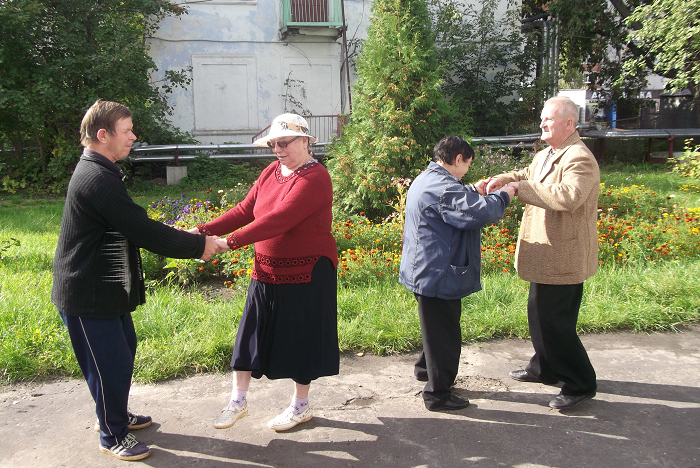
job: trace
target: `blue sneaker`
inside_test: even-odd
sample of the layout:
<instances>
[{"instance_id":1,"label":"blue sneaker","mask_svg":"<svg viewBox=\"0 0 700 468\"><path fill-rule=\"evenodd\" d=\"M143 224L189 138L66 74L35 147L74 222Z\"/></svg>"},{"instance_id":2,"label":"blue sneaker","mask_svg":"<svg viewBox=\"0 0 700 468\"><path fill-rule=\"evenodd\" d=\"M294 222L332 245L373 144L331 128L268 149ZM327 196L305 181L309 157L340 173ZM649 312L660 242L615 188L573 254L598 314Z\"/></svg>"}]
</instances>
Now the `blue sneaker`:
<instances>
[{"instance_id":1,"label":"blue sneaker","mask_svg":"<svg viewBox=\"0 0 700 468\"><path fill-rule=\"evenodd\" d=\"M107 447L100 445L100 450L104 453L108 454L120 460L131 461L140 460L148 457L151 453L149 447L144 444L139 442L130 432L121 442L111 447Z\"/></svg>"},{"instance_id":2,"label":"blue sneaker","mask_svg":"<svg viewBox=\"0 0 700 468\"><path fill-rule=\"evenodd\" d=\"M136 415L128 411L128 427L130 431L135 430L142 429L151 425L152 423L152 418L149 416ZM100 430L99 419L94 426L94 431L99 432Z\"/></svg>"}]
</instances>

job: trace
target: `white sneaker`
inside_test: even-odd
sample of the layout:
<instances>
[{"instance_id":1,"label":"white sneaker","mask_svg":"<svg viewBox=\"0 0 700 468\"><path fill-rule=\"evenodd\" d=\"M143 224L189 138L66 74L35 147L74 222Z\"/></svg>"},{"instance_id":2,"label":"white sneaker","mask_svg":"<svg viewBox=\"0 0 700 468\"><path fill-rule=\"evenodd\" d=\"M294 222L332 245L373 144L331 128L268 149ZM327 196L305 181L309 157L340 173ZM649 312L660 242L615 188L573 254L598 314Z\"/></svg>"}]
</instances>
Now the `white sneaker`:
<instances>
[{"instance_id":1,"label":"white sneaker","mask_svg":"<svg viewBox=\"0 0 700 468\"><path fill-rule=\"evenodd\" d=\"M305 411L300 414L295 415L292 408L288 407L284 412L268 422L268 426L275 431L284 431L292 428L301 423L307 422L312 419L312 413L310 407L307 407Z\"/></svg>"},{"instance_id":2,"label":"white sneaker","mask_svg":"<svg viewBox=\"0 0 700 468\"><path fill-rule=\"evenodd\" d=\"M242 406L233 406L227 405L221 412L214 424L214 427L218 429L225 429L230 427L234 425L236 421L244 417L248 414L247 406L247 402L246 400Z\"/></svg>"}]
</instances>

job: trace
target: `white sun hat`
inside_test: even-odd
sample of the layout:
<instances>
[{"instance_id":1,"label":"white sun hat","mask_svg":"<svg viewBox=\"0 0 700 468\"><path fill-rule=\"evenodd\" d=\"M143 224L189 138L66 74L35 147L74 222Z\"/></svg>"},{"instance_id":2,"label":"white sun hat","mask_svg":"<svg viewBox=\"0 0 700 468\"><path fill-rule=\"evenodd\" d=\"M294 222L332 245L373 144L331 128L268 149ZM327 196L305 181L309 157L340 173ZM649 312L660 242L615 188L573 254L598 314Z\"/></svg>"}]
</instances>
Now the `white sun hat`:
<instances>
[{"instance_id":1,"label":"white sun hat","mask_svg":"<svg viewBox=\"0 0 700 468\"><path fill-rule=\"evenodd\" d=\"M269 140L287 136L303 136L309 138L309 144L317 143L319 139L309 134L309 127L307 121L302 117L296 114L286 113L276 117L271 124L269 133L265 136L252 143L257 146L266 146Z\"/></svg>"}]
</instances>

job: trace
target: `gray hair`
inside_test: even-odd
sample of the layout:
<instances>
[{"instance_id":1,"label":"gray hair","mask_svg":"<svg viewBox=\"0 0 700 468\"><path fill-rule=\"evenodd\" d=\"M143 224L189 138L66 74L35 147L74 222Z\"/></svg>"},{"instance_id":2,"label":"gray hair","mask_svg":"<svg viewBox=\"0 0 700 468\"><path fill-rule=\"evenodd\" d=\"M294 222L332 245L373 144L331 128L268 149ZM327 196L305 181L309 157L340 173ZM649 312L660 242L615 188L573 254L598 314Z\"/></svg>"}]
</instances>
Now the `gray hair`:
<instances>
[{"instance_id":1,"label":"gray hair","mask_svg":"<svg viewBox=\"0 0 700 468\"><path fill-rule=\"evenodd\" d=\"M569 118L573 119L574 125L578 123L579 110L577 105L569 97L563 96L556 96L549 99L545 102L543 108L550 104L556 106L556 112L561 116L568 119Z\"/></svg>"}]
</instances>

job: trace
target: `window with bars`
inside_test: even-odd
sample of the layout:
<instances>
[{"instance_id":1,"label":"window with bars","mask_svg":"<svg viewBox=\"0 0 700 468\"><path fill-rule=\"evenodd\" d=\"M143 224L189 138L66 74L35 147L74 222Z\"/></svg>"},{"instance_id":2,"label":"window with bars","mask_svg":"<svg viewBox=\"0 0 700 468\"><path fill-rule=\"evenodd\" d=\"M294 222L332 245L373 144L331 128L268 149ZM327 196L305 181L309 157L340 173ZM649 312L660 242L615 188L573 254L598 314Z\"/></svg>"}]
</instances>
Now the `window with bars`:
<instances>
[{"instance_id":1,"label":"window with bars","mask_svg":"<svg viewBox=\"0 0 700 468\"><path fill-rule=\"evenodd\" d=\"M328 0L291 0L291 22L296 23L324 23L328 22Z\"/></svg>"},{"instance_id":2,"label":"window with bars","mask_svg":"<svg viewBox=\"0 0 700 468\"><path fill-rule=\"evenodd\" d=\"M283 27L314 26L319 26L340 27L342 24L342 16L340 2L342 0L282 0L283 10Z\"/></svg>"}]
</instances>

